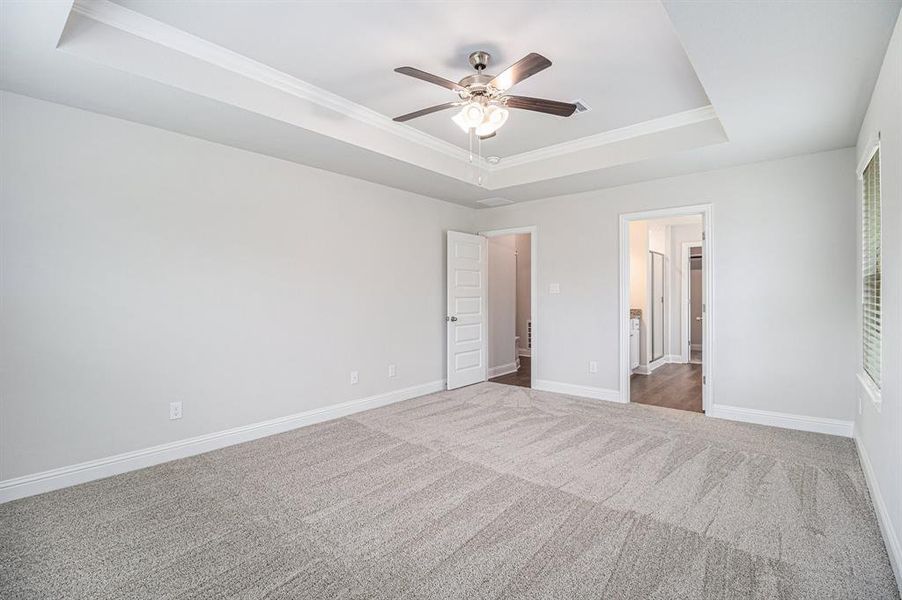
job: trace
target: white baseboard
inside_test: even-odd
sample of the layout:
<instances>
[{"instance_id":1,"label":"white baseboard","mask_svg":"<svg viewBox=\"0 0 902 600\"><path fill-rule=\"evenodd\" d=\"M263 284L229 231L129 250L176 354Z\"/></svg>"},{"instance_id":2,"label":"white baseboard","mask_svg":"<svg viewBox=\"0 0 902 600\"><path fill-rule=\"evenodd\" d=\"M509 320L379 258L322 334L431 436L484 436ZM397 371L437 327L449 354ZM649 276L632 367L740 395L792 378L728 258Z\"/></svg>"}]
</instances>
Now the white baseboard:
<instances>
[{"instance_id":1,"label":"white baseboard","mask_svg":"<svg viewBox=\"0 0 902 600\"><path fill-rule=\"evenodd\" d=\"M488 371L488 378L492 378L516 372L518 369L516 362L512 362L507 364L489 368Z\"/></svg>"},{"instance_id":2,"label":"white baseboard","mask_svg":"<svg viewBox=\"0 0 902 600\"><path fill-rule=\"evenodd\" d=\"M635 369L632 372L643 375L649 375L656 369L670 361L668 360L669 356L665 355L660 358L652 362L645 365L641 364Z\"/></svg>"},{"instance_id":3,"label":"white baseboard","mask_svg":"<svg viewBox=\"0 0 902 600\"><path fill-rule=\"evenodd\" d=\"M618 390L609 389L578 385L552 381L548 380L534 380L533 389L575 396L602 400L616 402L622 402L620 394Z\"/></svg>"},{"instance_id":4,"label":"white baseboard","mask_svg":"<svg viewBox=\"0 0 902 600\"><path fill-rule=\"evenodd\" d=\"M7 480L0 481L0 503L5 502L127 472L241 443L409 399L444 390L446 381L439 380L427 383L278 418L151 447Z\"/></svg>"},{"instance_id":5,"label":"white baseboard","mask_svg":"<svg viewBox=\"0 0 902 600\"><path fill-rule=\"evenodd\" d=\"M715 404L705 411L707 416L729 420L772 426L804 431L821 433L845 437L853 437L853 422L849 421L817 417L806 416Z\"/></svg>"},{"instance_id":6,"label":"white baseboard","mask_svg":"<svg viewBox=\"0 0 902 600\"><path fill-rule=\"evenodd\" d=\"M530 357L531 355L531 349L527 348L519 348L518 351L518 355L522 357Z\"/></svg>"},{"instance_id":7,"label":"white baseboard","mask_svg":"<svg viewBox=\"0 0 902 600\"><path fill-rule=\"evenodd\" d=\"M648 362L647 369L649 375L655 370L661 366L667 363L667 356L663 354L660 358L649 363Z\"/></svg>"},{"instance_id":8,"label":"white baseboard","mask_svg":"<svg viewBox=\"0 0 902 600\"><path fill-rule=\"evenodd\" d=\"M865 478L875 510L878 522L885 544L890 562L895 575L896 582L902 595L902 541L893 526L886 504L884 500L865 446L861 441L857 427L854 432L854 438Z\"/></svg>"},{"instance_id":9,"label":"white baseboard","mask_svg":"<svg viewBox=\"0 0 902 600\"><path fill-rule=\"evenodd\" d=\"M682 355L677 355L671 354L664 357L666 363L672 363L683 364Z\"/></svg>"}]
</instances>

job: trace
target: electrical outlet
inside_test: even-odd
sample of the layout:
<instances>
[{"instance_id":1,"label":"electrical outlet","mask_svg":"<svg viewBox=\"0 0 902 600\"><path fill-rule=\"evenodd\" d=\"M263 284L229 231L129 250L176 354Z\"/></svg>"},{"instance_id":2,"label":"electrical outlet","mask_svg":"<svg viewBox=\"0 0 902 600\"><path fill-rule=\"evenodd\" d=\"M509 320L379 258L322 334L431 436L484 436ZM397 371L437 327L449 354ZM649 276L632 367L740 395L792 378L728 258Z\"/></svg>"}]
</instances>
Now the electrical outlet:
<instances>
[{"instance_id":1,"label":"electrical outlet","mask_svg":"<svg viewBox=\"0 0 902 600\"><path fill-rule=\"evenodd\" d=\"M593 374L598 372L598 365L597 361L592 360L594 361L589 361L588 366L589 373L593 373Z\"/></svg>"},{"instance_id":2,"label":"electrical outlet","mask_svg":"<svg viewBox=\"0 0 902 600\"><path fill-rule=\"evenodd\" d=\"M182 404L181 400L176 402L171 402L169 406L169 419L173 420L182 419Z\"/></svg>"},{"instance_id":3,"label":"electrical outlet","mask_svg":"<svg viewBox=\"0 0 902 600\"><path fill-rule=\"evenodd\" d=\"M388 378L392 378L396 376L396 365L394 364L389 364L388 367Z\"/></svg>"},{"instance_id":4,"label":"electrical outlet","mask_svg":"<svg viewBox=\"0 0 902 600\"><path fill-rule=\"evenodd\" d=\"M558 283L551 283L549 286L549 293L552 294L559 294L560 292L560 284Z\"/></svg>"},{"instance_id":5,"label":"electrical outlet","mask_svg":"<svg viewBox=\"0 0 902 600\"><path fill-rule=\"evenodd\" d=\"M353 386L359 382L359 376L358 371L351 371L350 376L350 382Z\"/></svg>"}]
</instances>

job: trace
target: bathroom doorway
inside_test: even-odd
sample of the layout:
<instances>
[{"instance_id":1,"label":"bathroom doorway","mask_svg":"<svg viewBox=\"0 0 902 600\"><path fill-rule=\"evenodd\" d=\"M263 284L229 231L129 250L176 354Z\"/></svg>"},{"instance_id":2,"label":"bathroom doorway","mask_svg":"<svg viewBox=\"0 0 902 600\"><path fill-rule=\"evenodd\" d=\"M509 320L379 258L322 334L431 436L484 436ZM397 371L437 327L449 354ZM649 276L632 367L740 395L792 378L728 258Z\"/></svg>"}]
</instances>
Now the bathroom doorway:
<instances>
[{"instance_id":1,"label":"bathroom doorway","mask_svg":"<svg viewBox=\"0 0 902 600\"><path fill-rule=\"evenodd\" d=\"M710 369L705 351L709 346L707 320L710 314L707 280L709 274L706 239L710 225L707 206L621 215L621 352L622 362L621 395L625 401L703 413L710 400Z\"/></svg>"}]
</instances>

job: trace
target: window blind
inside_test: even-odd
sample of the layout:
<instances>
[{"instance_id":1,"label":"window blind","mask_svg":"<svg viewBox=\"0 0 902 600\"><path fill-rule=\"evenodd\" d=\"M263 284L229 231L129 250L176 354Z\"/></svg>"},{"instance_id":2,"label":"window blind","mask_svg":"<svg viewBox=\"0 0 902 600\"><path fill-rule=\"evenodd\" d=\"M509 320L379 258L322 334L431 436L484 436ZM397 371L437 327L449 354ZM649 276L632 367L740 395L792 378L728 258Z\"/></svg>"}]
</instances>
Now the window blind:
<instances>
[{"instance_id":1,"label":"window blind","mask_svg":"<svg viewBox=\"0 0 902 600\"><path fill-rule=\"evenodd\" d=\"M862 259L862 311L863 369L879 390L881 383L881 364L882 360L881 331L881 234L880 173L879 148L863 170Z\"/></svg>"}]
</instances>

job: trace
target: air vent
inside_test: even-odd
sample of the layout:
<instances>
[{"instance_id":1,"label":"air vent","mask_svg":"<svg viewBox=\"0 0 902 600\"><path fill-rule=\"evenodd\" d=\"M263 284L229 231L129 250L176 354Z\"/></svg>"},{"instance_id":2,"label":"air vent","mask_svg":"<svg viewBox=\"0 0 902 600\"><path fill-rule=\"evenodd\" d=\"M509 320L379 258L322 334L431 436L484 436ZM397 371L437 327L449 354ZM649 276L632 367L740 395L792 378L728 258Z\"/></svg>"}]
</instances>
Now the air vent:
<instances>
[{"instance_id":1,"label":"air vent","mask_svg":"<svg viewBox=\"0 0 902 600\"><path fill-rule=\"evenodd\" d=\"M591 110L591 108L581 100L578 99L572 102L577 106L575 114L585 113Z\"/></svg>"},{"instance_id":2,"label":"air vent","mask_svg":"<svg viewBox=\"0 0 902 600\"><path fill-rule=\"evenodd\" d=\"M486 207L494 207L506 205L514 203L512 201L506 198L498 197L493 197L491 198L477 200L477 203L482 205Z\"/></svg>"}]
</instances>

